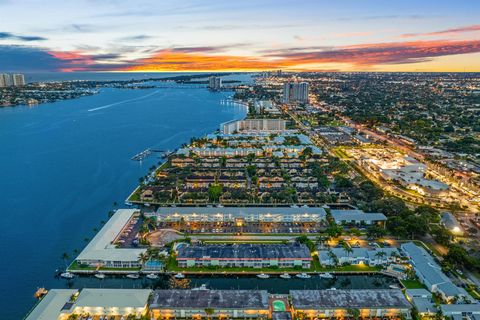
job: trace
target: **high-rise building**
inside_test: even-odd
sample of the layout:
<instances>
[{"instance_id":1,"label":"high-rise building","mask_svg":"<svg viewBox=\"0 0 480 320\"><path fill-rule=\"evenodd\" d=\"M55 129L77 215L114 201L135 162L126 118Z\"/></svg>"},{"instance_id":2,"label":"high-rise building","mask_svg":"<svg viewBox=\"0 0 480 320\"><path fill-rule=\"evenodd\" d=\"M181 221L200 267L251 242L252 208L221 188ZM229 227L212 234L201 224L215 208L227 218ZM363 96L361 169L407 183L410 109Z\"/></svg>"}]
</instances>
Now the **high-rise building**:
<instances>
[{"instance_id":1,"label":"high-rise building","mask_svg":"<svg viewBox=\"0 0 480 320\"><path fill-rule=\"evenodd\" d=\"M215 91L220 90L222 86L222 80L220 77L212 76L210 78L209 76L209 81L208 88Z\"/></svg>"},{"instance_id":2,"label":"high-rise building","mask_svg":"<svg viewBox=\"0 0 480 320\"><path fill-rule=\"evenodd\" d=\"M23 74L13 74L11 78L14 86L24 86L25 84L25 78Z\"/></svg>"},{"instance_id":3,"label":"high-rise building","mask_svg":"<svg viewBox=\"0 0 480 320\"><path fill-rule=\"evenodd\" d=\"M288 82L284 84L283 93L283 102L286 103L300 102L301 103L308 103L309 86L307 82L296 83L292 83Z\"/></svg>"},{"instance_id":4,"label":"high-rise building","mask_svg":"<svg viewBox=\"0 0 480 320\"><path fill-rule=\"evenodd\" d=\"M1 74L0 75L0 87L17 86L21 86L25 85L25 78L23 74L11 74L3 73Z\"/></svg>"},{"instance_id":5,"label":"high-rise building","mask_svg":"<svg viewBox=\"0 0 480 320\"><path fill-rule=\"evenodd\" d=\"M11 78L9 74L3 73L4 74L0 74L0 87L6 87L11 85L12 83Z\"/></svg>"}]
</instances>

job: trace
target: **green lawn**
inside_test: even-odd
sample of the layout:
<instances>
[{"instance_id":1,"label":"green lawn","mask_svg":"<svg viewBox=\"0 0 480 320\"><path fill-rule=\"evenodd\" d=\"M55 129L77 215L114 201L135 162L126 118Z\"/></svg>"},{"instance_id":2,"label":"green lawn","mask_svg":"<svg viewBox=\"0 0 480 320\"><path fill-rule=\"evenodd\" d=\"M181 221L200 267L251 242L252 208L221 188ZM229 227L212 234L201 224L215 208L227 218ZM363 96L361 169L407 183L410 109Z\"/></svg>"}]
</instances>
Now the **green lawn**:
<instances>
[{"instance_id":1,"label":"green lawn","mask_svg":"<svg viewBox=\"0 0 480 320\"><path fill-rule=\"evenodd\" d=\"M67 269L69 271L93 271L98 269L95 267L89 267L81 266L76 262L78 261L73 261ZM97 270L101 271L140 271L140 267L134 268L116 268L102 267Z\"/></svg>"},{"instance_id":2,"label":"green lawn","mask_svg":"<svg viewBox=\"0 0 480 320\"><path fill-rule=\"evenodd\" d=\"M401 280L401 282L405 287L407 289L421 289L426 287L422 284L422 283L417 280Z\"/></svg>"}]
</instances>

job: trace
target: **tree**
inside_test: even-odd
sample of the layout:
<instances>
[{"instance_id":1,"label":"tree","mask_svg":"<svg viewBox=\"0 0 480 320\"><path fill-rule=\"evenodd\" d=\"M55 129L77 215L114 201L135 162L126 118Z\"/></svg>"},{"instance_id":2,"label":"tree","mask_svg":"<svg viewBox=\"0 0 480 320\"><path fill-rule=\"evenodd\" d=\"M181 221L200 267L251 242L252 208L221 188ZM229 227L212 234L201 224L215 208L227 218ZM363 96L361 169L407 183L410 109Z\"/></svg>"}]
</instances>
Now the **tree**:
<instances>
[{"instance_id":1,"label":"tree","mask_svg":"<svg viewBox=\"0 0 480 320\"><path fill-rule=\"evenodd\" d=\"M442 226L438 225L432 225L430 228L430 234L432 235L436 242L443 245L448 246L453 239L453 236L449 230Z\"/></svg>"},{"instance_id":2,"label":"tree","mask_svg":"<svg viewBox=\"0 0 480 320\"><path fill-rule=\"evenodd\" d=\"M427 218L428 221L432 223L436 223L440 222L440 212L436 209L426 205L422 205L418 207L417 207L414 212L418 215Z\"/></svg>"},{"instance_id":3,"label":"tree","mask_svg":"<svg viewBox=\"0 0 480 320\"><path fill-rule=\"evenodd\" d=\"M209 186L208 192L209 200L213 202L216 201L218 201L223 191L223 189L221 185L219 184L213 184Z\"/></svg>"},{"instance_id":4,"label":"tree","mask_svg":"<svg viewBox=\"0 0 480 320\"><path fill-rule=\"evenodd\" d=\"M353 318L353 319L358 320L360 317L360 310L355 308L348 308L347 310L347 314Z\"/></svg>"},{"instance_id":5,"label":"tree","mask_svg":"<svg viewBox=\"0 0 480 320\"><path fill-rule=\"evenodd\" d=\"M339 237L343 232L343 228L340 226L334 223L331 223L326 230L326 232L329 236L333 238L335 237Z\"/></svg>"},{"instance_id":6,"label":"tree","mask_svg":"<svg viewBox=\"0 0 480 320\"><path fill-rule=\"evenodd\" d=\"M211 317L215 312L216 311L212 308L205 308L204 310L208 318L212 318Z\"/></svg>"},{"instance_id":7,"label":"tree","mask_svg":"<svg viewBox=\"0 0 480 320\"><path fill-rule=\"evenodd\" d=\"M332 261L335 267L338 266L339 262L339 260L336 254L330 249L329 249L327 254L328 254L329 257Z\"/></svg>"},{"instance_id":8,"label":"tree","mask_svg":"<svg viewBox=\"0 0 480 320\"><path fill-rule=\"evenodd\" d=\"M367 237L370 238L380 238L386 235L387 233L387 231L385 229L378 225L372 225L367 228Z\"/></svg>"}]
</instances>

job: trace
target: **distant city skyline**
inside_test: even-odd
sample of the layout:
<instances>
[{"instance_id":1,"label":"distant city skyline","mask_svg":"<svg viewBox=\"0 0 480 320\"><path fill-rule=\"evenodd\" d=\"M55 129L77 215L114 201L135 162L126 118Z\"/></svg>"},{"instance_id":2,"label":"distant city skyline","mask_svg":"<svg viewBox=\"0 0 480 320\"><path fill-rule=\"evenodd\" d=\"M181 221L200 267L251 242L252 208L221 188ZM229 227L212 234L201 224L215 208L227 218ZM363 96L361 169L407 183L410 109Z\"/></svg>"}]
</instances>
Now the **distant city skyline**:
<instances>
[{"instance_id":1,"label":"distant city skyline","mask_svg":"<svg viewBox=\"0 0 480 320\"><path fill-rule=\"evenodd\" d=\"M285 1L281 0L213 1L118 1L82 0L73 2L21 0L0 0L1 19L0 24L0 72L95 71L134 71L141 72L164 71L255 71L281 69L288 71L383 71L428 72L443 71L480 72L480 2L476 1L382 1L378 0L354 1Z\"/></svg>"}]
</instances>

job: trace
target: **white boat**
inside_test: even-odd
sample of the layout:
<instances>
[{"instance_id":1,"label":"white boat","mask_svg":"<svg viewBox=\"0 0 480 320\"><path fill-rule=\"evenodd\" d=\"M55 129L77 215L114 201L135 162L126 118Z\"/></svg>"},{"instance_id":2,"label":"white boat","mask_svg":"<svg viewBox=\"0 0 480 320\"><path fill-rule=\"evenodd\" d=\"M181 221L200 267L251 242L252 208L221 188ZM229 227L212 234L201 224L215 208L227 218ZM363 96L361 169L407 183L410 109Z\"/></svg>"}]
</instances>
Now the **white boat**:
<instances>
[{"instance_id":1,"label":"white boat","mask_svg":"<svg viewBox=\"0 0 480 320\"><path fill-rule=\"evenodd\" d=\"M330 273L326 272L327 273L320 273L320 278L329 279L333 279L334 277L335 276Z\"/></svg>"},{"instance_id":2,"label":"white boat","mask_svg":"<svg viewBox=\"0 0 480 320\"><path fill-rule=\"evenodd\" d=\"M194 288L191 290L208 290L206 284L203 284L199 287Z\"/></svg>"},{"instance_id":3,"label":"white boat","mask_svg":"<svg viewBox=\"0 0 480 320\"><path fill-rule=\"evenodd\" d=\"M311 276L305 273L299 273L301 274L296 274L296 277L303 279L307 279L311 278Z\"/></svg>"},{"instance_id":4,"label":"white boat","mask_svg":"<svg viewBox=\"0 0 480 320\"><path fill-rule=\"evenodd\" d=\"M63 272L65 273L61 273L60 276L63 278L68 279L72 279L76 276L75 275L69 272Z\"/></svg>"},{"instance_id":5,"label":"white boat","mask_svg":"<svg viewBox=\"0 0 480 320\"><path fill-rule=\"evenodd\" d=\"M328 290L333 291L338 290L334 287L330 288L325 290Z\"/></svg>"},{"instance_id":6,"label":"white boat","mask_svg":"<svg viewBox=\"0 0 480 320\"><path fill-rule=\"evenodd\" d=\"M160 277L156 274L152 273L149 274L148 275L147 273L146 278L154 280L159 278Z\"/></svg>"},{"instance_id":7,"label":"white boat","mask_svg":"<svg viewBox=\"0 0 480 320\"><path fill-rule=\"evenodd\" d=\"M257 277L261 279L268 279L270 276L268 274L260 273L262 274L258 274Z\"/></svg>"},{"instance_id":8,"label":"white boat","mask_svg":"<svg viewBox=\"0 0 480 320\"><path fill-rule=\"evenodd\" d=\"M397 285L389 285L389 288L394 289L399 289L401 288Z\"/></svg>"},{"instance_id":9,"label":"white boat","mask_svg":"<svg viewBox=\"0 0 480 320\"><path fill-rule=\"evenodd\" d=\"M139 277L140 277L138 273L134 273L130 274L127 274L126 277L132 279L139 279Z\"/></svg>"},{"instance_id":10,"label":"white boat","mask_svg":"<svg viewBox=\"0 0 480 320\"><path fill-rule=\"evenodd\" d=\"M96 273L94 276L99 279L104 279L105 278L105 274L101 273Z\"/></svg>"},{"instance_id":11,"label":"white boat","mask_svg":"<svg viewBox=\"0 0 480 320\"><path fill-rule=\"evenodd\" d=\"M185 277L186 276L181 273L177 273L174 277L178 279L184 279Z\"/></svg>"},{"instance_id":12,"label":"white boat","mask_svg":"<svg viewBox=\"0 0 480 320\"><path fill-rule=\"evenodd\" d=\"M285 279L290 279L291 277L288 273L284 273L280 275L280 278Z\"/></svg>"}]
</instances>

